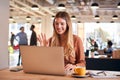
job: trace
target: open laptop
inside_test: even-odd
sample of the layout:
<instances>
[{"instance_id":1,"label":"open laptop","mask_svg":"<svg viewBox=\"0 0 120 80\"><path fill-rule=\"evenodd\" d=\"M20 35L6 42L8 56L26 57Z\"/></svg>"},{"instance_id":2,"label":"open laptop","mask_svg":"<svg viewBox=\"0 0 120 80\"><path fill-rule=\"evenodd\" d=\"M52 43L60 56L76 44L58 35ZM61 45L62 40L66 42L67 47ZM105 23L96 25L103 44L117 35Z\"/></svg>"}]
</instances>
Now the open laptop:
<instances>
[{"instance_id":1,"label":"open laptop","mask_svg":"<svg viewBox=\"0 0 120 80\"><path fill-rule=\"evenodd\" d=\"M65 75L64 66L64 54L63 47L48 47L32 46L20 46L20 51L22 59L23 71L29 73L36 73L45 74L60 75Z\"/></svg>"}]
</instances>

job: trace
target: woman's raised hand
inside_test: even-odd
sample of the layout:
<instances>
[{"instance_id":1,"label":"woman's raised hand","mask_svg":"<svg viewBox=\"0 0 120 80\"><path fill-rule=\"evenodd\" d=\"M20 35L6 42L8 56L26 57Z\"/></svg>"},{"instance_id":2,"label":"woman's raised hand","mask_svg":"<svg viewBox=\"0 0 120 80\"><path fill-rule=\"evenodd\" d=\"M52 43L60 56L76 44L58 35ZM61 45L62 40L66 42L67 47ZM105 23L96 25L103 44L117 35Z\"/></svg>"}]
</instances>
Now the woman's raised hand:
<instances>
[{"instance_id":1,"label":"woman's raised hand","mask_svg":"<svg viewBox=\"0 0 120 80\"><path fill-rule=\"evenodd\" d=\"M38 34L38 38L37 38L40 43L40 46L48 46L49 44L48 40L46 39L46 35L42 33L39 35Z\"/></svg>"}]
</instances>

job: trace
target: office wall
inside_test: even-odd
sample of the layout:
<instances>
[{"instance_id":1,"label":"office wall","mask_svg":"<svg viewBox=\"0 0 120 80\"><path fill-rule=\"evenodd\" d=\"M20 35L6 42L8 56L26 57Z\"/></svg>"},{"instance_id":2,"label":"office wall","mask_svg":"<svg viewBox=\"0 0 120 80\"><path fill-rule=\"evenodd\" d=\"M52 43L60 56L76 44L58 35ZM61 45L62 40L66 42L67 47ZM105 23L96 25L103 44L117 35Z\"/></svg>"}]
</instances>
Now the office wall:
<instances>
[{"instance_id":1,"label":"office wall","mask_svg":"<svg viewBox=\"0 0 120 80\"><path fill-rule=\"evenodd\" d=\"M9 12L9 0L1 0L0 3L0 69L3 69L8 67L9 66L9 62L8 47L8 29L9 27L8 26L9 22L8 24Z\"/></svg>"}]
</instances>

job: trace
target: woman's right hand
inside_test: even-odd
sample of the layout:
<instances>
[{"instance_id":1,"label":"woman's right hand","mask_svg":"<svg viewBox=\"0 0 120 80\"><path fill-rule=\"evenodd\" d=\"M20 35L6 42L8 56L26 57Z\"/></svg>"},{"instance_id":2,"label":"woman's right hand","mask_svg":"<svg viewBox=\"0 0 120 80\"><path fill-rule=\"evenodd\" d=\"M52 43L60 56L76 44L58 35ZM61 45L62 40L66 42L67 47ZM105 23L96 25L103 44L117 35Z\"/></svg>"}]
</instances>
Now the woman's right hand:
<instances>
[{"instance_id":1,"label":"woman's right hand","mask_svg":"<svg viewBox=\"0 0 120 80\"><path fill-rule=\"evenodd\" d=\"M40 43L40 46L48 46L49 44L48 40L46 39L46 35L42 33L39 35L38 34L38 38L37 38Z\"/></svg>"}]
</instances>

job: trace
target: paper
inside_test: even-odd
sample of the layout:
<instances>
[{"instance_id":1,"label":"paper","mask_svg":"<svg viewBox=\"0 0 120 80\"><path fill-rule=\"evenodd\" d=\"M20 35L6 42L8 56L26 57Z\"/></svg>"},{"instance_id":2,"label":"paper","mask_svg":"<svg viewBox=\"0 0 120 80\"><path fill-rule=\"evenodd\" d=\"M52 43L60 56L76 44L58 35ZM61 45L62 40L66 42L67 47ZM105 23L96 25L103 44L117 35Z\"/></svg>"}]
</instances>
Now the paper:
<instances>
[{"instance_id":1,"label":"paper","mask_svg":"<svg viewBox=\"0 0 120 80\"><path fill-rule=\"evenodd\" d=\"M90 77L97 78L120 78L117 76L92 76Z\"/></svg>"},{"instance_id":2,"label":"paper","mask_svg":"<svg viewBox=\"0 0 120 80\"><path fill-rule=\"evenodd\" d=\"M99 71L91 70L87 72L89 73L89 75L94 78L120 78L116 75L120 75L120 72L114 71L103 71L97 70Z\"/></svg>"}]
</instances>

